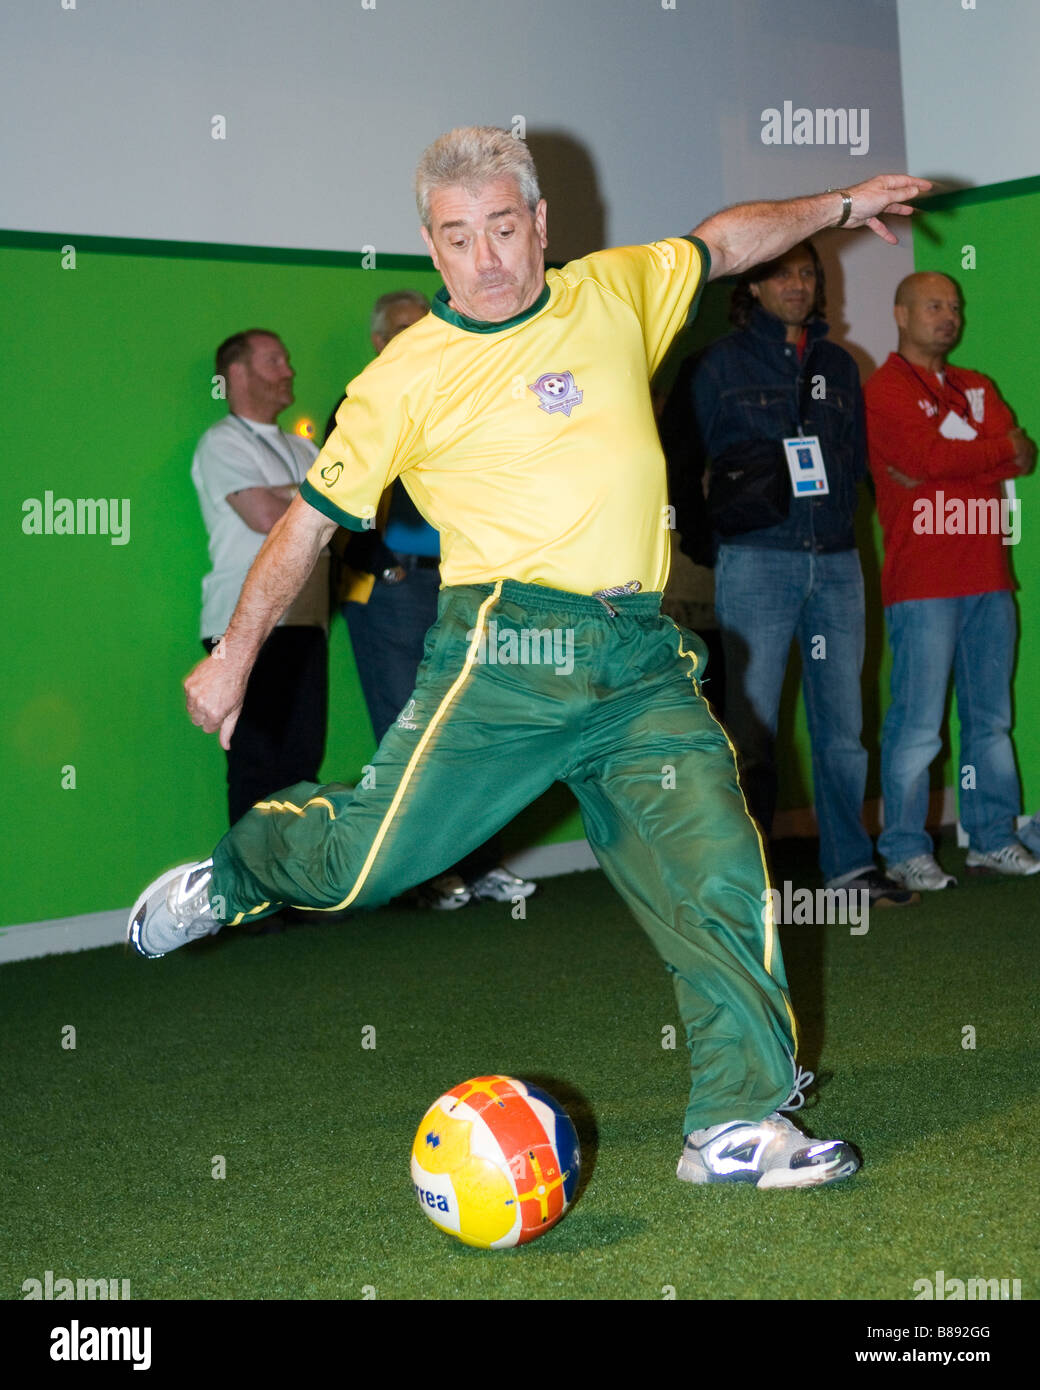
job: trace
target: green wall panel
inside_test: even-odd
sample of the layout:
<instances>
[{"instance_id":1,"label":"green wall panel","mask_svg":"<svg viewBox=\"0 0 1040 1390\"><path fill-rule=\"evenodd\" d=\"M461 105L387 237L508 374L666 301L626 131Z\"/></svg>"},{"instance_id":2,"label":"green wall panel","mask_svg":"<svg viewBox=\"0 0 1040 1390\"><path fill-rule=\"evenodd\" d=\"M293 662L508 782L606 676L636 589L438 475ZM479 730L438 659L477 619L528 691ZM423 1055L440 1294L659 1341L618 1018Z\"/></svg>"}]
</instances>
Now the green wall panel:
<instances>
[{"instance_id":1,"label":"green wall panel","mask_svg":"<svg viewBox=\"0 0 1040 1390\"><path fill-rule=\"evenodd\" d=\"M2 768L8 808L0 926L124 906L164 865L208 851L224 827L224 754L186 719L179 683L198 658L197 618L207 544L188 470L195 442L225 408L211 397L212 349L229 332L257 324L283 335L297 370L297 404L281 418L285 427L306 416L320 427L345 382L369 361L367 318L377 295L405 285L435 291L440 279L421 258L390 258L367 271L356 256L132 243L14 233L0 235L0 292L6 307L4 368L9 424L0 488L5 615ZM966 331L955 360L992 374L1030 434L1040 437L1033 333L1040 314L1040 281L1027 269L1026 254L1040 228L1040 187L1033 182L937 202L915 228L916 264L954 274L966 294ZM1013 554L1023 632L1016 683L1016 741L1029 808L1040 802L1040 733L1031 717L1040 658L1034 641L1040 582L1040 544L1029 519L1038 497L1035 478L1021 481L1023 539ZM374 746L344 629L333 624L330 729L324 777L355 781ZM868 796L877 794L877 742L887 694L888 656L883 639L878 583L880 540L867 500L858 518L869 595L864 737L872 756ZM57 497L129 499L129 541L118 546L102 535L26 535L22 504L49 491ZM811 763L794 661L781 714L782 806L803 805L811 798ZM504 832L507 847L574 839L582 830L570 793L557 787ZM713 285L688 343L691 348L724 328L726 287ZM76 269L62 269L62 245L76 245ZM976 269L961 269L966 245L975 247ZM935 782L953 781L953 761L948 757Z\"/></svg>"},{"instance_id":2,"label":"green wall panel","mask_svg":"<svg viewBox=\"0 0 1040 1390\"><path fill-rule=\"evenodd\" d=\"M225 827L224 756L216 741L188 721L179 684L201 654L197 633L201 578L207 567L206 538L189 472L195 441L226 409L211 397L212 349L228 333L259 324L283 335L297 371L295 406L281 417L284 428L307 416L321 427L345 384L369 360L368 315L377 295L407 285L432 293L441 283L427 261L406 259L362 271L357 256L301 258L298 253L208 257L172 248L17 235L0 248L0 295L6 307L4 380L12 417L0 482L3 541L0 551L6 614L3 654L5 705L0 761L8 806L0 926L126 906L149 878L171 863L208 852ZM333 623L330 730L324 777L355 782L374 747L344 625ZM129 499L129 540L118 546L102 535L28 535L22 528L26 500L54 497ZM573 838L581 831L570 796L556 794L508 833L507 843ZM61 246L76 245L75 269L62 269ZM74 768L75 788L61 786L65 768Z\"/></svg>"}]
</instances>

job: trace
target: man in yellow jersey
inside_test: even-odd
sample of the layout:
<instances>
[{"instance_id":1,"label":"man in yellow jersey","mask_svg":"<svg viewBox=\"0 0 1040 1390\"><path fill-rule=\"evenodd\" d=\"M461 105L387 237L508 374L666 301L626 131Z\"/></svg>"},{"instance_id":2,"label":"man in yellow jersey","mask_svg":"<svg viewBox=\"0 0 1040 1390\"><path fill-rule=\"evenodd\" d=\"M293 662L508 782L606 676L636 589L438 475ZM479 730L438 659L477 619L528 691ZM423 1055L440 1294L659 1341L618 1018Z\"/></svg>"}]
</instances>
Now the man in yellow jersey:
<instances>
[{"instance_id":1,"label":"man in yellow jersey","mask_svg":"<svg viewBox=\"0 0 1040 1390\"><path fill-rule=\"evenodd\" d=\"M811 1076L796 1065L796 1029L774 926L762 844L737 784L733 750L700 694L705 646L659 613L669 554L664 467L648 383L708 280L774 258L826 225L867 226L894 243L878 216L912 211L904 201L930 188L928 181L882 175L844 192L735 207L706 219L690 236L601 252L546 273L547 213L527 147L504 131L479 127L450 131L424 152L415 181L423 235L444 282L429 315L399 336L351 383L332 435L254 565L225 636L223 660L205 660L186 680L189 714L227 744L255 653L306 577L336 525L364 528L389 482L398 477L441 538L443 589L414 692L379 747L364 787L299 783L254 806L216 847L212 859L172 870L147 888L130 914L129 939L142 954L156 957L196 937L293 905L327 911L376 904L437 873L505 823L556 780L567 782L580 802L587 836L605 871L650 937L673 977L693 1070L678 1176L694 1183L745 1181L761 1187L809 1186L847 1177L859 1164L843 1141L810 1141L779 1112L796 1107Z\"/></svg>"}]
</instances>

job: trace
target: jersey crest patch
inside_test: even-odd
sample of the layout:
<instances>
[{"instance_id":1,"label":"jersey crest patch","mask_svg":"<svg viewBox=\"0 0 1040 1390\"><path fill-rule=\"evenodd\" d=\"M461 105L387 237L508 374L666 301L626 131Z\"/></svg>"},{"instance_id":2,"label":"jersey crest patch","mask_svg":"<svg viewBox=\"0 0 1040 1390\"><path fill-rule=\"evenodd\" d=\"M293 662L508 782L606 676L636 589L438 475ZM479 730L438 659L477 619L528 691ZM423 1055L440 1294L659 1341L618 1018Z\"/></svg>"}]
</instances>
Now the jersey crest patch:
<instances>
[{"instance_id":1,"label":"jersey crest patch","mask_svg":"<svg viewBox=\"0 0 1040 1390\"><path fill-rule=\"evenodd\" d=\"M569 418L572 409L583 402L583 392L576 388L572 372L559 372L557 373L544 373L529 387L538 397L540 408L550 414L561 411Z\"/></svg>"}]
</instances>

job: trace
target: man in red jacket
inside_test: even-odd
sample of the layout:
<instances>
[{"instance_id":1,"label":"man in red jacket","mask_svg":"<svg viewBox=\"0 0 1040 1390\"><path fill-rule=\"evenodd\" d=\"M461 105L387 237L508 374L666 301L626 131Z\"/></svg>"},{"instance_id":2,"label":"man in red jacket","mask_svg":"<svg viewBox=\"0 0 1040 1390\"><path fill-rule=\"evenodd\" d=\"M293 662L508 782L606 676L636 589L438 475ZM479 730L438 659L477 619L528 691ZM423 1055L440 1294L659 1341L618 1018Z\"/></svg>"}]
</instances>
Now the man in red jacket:
<instances>
[{"instance_id":1,"label":"man in red jacket","mask_svg":"<svg viewBox=\"0 0 1040 1390\"><path fill-rule=\"evenodd\" d=\"M1021 514L1001 483L1031 470L1037 449L1018 427L992 381L978 372L946 365L962 329L958 287L945 275L920 272L901 281L894 305L900 345L865 386L869 456L884 537L882 594L893 657L890 704L882 731L882 784L886 824L878 845L891 879L917 890L938 890L957 883L937 865L925 826L929 794L929 767L941 748L941 729L950 675L954 677L961 731L959 786L960 820L970 840L968 871L1029 875L1040 872L1040 861L1014 836L1021 795L1011 741L1011 686L1017 626L1006 547L1018 540Z\"/></svg>"}]
</instances>

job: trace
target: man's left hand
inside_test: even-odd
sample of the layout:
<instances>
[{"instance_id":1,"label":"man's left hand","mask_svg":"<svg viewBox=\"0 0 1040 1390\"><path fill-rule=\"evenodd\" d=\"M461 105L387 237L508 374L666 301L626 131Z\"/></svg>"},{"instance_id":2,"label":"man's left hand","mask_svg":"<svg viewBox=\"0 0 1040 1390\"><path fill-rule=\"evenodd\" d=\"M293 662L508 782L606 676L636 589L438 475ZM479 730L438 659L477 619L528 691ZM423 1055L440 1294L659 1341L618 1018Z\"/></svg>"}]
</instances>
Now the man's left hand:
<instances>
[{"instance_id":1,"label":"man's left hand","mask_svg":"<svg viewBox=\"0 0 1040 1390\"><path fill-rule=\"evenodd\" d=\"M1021 429L1016 427L1008 433L1015 447L1015 456L1013 462L1019 475L1023 475L1032 471L1037 459L1037 446Z\"/></svg>"},{"instance_id":2,"label":"man's left hand","mask_svg":"<svg viewBox=\"0 0 1040 1390\"><path fill-rule=\"evenodd\" d=\"M845 189L777 202L758 202L735 205L704 220L690 234L704 243L710 256L709 279L742 273L756 265L768 263L817 232L837 226L843 212L843 195L852 200L848 219L843 225L849 229L865 226L889 244L898 245L898 239L879 219L886 214L909 216L914 210L907 200L933 189L929 180L902 174L883 174Z\"/></svg>"},{"instance_id":3,"label":"man's left hand","mask_svg":"<svg viewBox=\"0 0 1040 1390\"><path fill-rule=\"evenodd\" d=\"M879 219L883 215L911 215L914 210L906 201L931 190L933 185L929 180L905 175L879 175L869 180L846 189L852 200L852 209L845 228L868 227L889 244L898 244L898 240Z\"/></svg>"}]
</instances>

